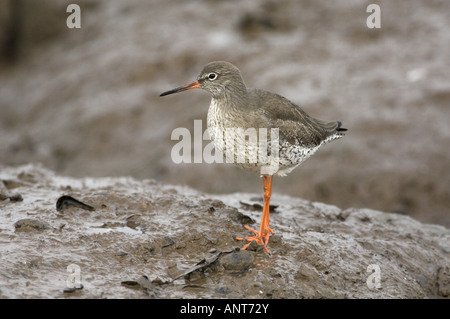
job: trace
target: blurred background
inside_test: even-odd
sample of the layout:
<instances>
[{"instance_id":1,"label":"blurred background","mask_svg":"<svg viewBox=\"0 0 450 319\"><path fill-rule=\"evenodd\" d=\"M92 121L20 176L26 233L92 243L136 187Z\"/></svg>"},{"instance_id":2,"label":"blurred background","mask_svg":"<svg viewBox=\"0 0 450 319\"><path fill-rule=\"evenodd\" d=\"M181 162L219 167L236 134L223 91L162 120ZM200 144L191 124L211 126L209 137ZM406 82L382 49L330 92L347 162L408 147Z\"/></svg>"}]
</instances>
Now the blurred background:
<instances>
[{"instance_id":1,"label":"blurred background","mask_svg":"<svg viewBox=\"0 0 450 319\"><path fill-rule=\"evenodd\" d=\"M387 1L341 0L337 1L297 0L154 0L150 1L134 0L0 0L0 165L14 165L39 162L60 174L77 177L130 176L140 179L152 178L165 183L184 184L209 193L251 192L262 195L262 183L258 175L224 164L174 164L169 154L177 142L170 139L172 130L178 127L193 129L194 119L205 120L210 98L207 92L195 90L163 98L158 97L161 92L195 80L203 65L214 60L227 60L240 68L247 86L266 89L280 94L300 105L312 116L325 120L341 120L349 130L346 137L325 146L287 177L274 179L274 192L336 205L342 208L363 207L409 215L423 222L440 224L450 227L450 1L417 0ZM371 2L381 6L381 29L370 29L366 27L367 7ZM81 29L68 29L66 8L70 2L81 6Z\"/></svg>"}]
</instances>

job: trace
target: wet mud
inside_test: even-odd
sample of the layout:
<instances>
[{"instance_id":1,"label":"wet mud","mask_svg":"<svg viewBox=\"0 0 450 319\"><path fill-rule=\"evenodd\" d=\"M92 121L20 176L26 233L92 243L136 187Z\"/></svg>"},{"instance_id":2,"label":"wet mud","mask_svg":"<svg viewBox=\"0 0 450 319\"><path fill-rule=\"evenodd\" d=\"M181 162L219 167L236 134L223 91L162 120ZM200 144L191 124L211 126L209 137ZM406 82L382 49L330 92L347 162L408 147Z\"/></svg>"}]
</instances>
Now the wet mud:
<instances>
[{"instance_id":1,"label":"wet mud","mask_svg":"<svg viewBox=\"0 0 450 319\"><path fill-rule=\"evenodd\" d=\"M448 60L450 54L448 0L381 1L381 29L367 29L367 3L360 1L271 0L255 1L80 0L82 27L76 30L66 28L66 2L57 0L20 0L22 11L11 11L18 0L0 1L0 24L12 27L0 29L0 297L12 298L448 298L450 294L449 276L450 178L450 91ZM341 120L348 131L345 138L324 147L285 178L274 179L271 206L271 227L275 232L269 243L271 255L253 245L248 251L239 251L243 244L234 237L249 235L243 226L258 227L262 208L262 184L258 176L226 164L189 163L175 164L171 158L173 129L188 128L194 138L193 120L203 120L203 131L210 98L206 92L189 92L161 99L159 93L194 80L204 64L214 60L227 60L238 66L248 87L257 87L278 93L298 104L312 116L326 120ZM373 269L380 269L380 281L373 287L370 275Z\"/></svg>"},{"instance_id":2,"label":"wet mud","mask_svg":"<svg viewBox=\"0 0 450 319\"><path fill-rule=\"evenodd\" d=\"M0 200L0 297L7 298L448 298L450 293L449 278L450 230L442 226L423 224L407 216L366 209L344 209L274 193L271 226L275 233L269 241L270 255L258 247L247 251L240 250L243 244L233 238L247 235L244 225L257 226L261 215L259 194L239 193L224 195L211 195L186 187L162 184L154 180L139 181L132 178L75 178L60 176L38 164L16 167L0 166L0 182L4 187L2 192L21 194L23 201ZM381 275L378 289L369 285L369 265L378 265ZM79 268L78 289L67 282L74 264ZM60 210L57 206L63 196L78 204Z\"/></svg>"}]
</instances>

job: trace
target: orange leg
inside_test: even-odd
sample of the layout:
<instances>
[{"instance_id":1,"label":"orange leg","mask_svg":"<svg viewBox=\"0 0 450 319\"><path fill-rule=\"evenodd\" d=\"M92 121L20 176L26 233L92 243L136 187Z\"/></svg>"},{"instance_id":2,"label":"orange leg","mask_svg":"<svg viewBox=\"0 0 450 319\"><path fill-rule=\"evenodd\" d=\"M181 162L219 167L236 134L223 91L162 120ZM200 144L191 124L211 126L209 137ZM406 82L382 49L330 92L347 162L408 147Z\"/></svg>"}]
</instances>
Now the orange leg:
<instances>
[{"instance_id":1,"label":"orange leg","mask_svg":"<svg viewBox=\"0 0 450 319\"><path fill-rule=\"evenodd\" d=\"M249 243L245 245L242 249L247 249L251 242L255 240L258 245L263 245L267 253L270 253L267 247L269 240L269 236L274 233L270 228L269 223L269 207L272 188L272 176L268 177L263 175L264 189L264 203L262 216L259 231L256 231L251 228L247 226L243 226L247 229L253 232L256 236L244 237ZM242 237L236 237L236 239L241 240L245 239Z\"/></svg>"}]
</instances>

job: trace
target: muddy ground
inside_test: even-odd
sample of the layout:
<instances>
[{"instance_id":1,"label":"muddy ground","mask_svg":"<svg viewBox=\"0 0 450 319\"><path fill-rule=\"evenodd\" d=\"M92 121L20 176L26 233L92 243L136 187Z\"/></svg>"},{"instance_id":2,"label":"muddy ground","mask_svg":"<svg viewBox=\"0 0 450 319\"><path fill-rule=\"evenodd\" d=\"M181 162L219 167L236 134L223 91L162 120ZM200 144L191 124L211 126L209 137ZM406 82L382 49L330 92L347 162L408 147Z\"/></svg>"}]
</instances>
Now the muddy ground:
<instances>
[{"instance_id":1,"label":"muddy ground","mask_svg":"<svg viewBox=\"0 0 450 319\"><path fill-rule=\"evenodd\" d=\"M185 187L162 184L154 180L139 181L131 178L88 178L78 179L59 176L41 166L27 165L16 168L0 167L0 196L9 197L0 202L0 297L13 298L441 298L450 296L450 230L442 226L423 224L409 217L367 209L346 209L278 194L274 194L270 225L275 232L269 243L271 256L263 250L241 251L242 243L233 237L247 235L244 225L257 227L261 214L261 198L258 194L238 193L223 195L210 195ZM379 286L371 289L368 270L368 266L379 267ZM79 267L80 280L66 283L72 274L66 269L70 267ZM83 285L81 289L71 289L75 283Z\"/></svg>"},{"instance_id":2,"label":"muddy ground","mask_svg":"<svg viewBox=\"0 0 450 319\"><path fill-rule=\"evenodd\" d=\"M66 7L72 1L48 0L0 0L0 257L0 297L28 297L135 298L146 297L381 298L401 298L448 297L450 204L450 92L449 69L450 43L448 39L450 2L446 0L377 1L381 9L381 29L367 29L367 0L324 1L306 0L251 1L221 0L166 1L80 0L82 29L68 29ZM206 92L196 91L160 98L159 93L194 80L204 64L214 60L227 60L240 67L247 85L274 91L301 105L312 116L326 120L341 120L349 130L345 138L328 144L285 178L275 178L273 186L273 237L270 244L271 257L262 252L231 253L242 244L233 240L233 235L245 235L243 224L259 225L262 185L259 176L225 164L175 164L171 159L171 149L177 142L170 139L173 129L186 126L192 133L195 119L205 120L210 98ZM65 292L69 264L79 265L84 289ZM368 265L379 264L381 271L381 289L370 290L366 283ZM67 194L95 208L91 210L74 207L55 209L59 198Z\"/></svg>"},{"instance_id":3,"label":"muddy ground","mask_svg":"<svg viewBox=\"0 0 450 319\"><path fill-rule=\"evenodd\" d=\"M327 120L341 120L349 130L345 138L327 145L287 177L275 179L274 190L283 194L336 205L342 208L359 207L406 214L424 222L450 226L450 160L450 94L449 69L450 43L448 39L450 2L446 0L377 1L381 9L381 29L369 29L366 25L368 1L354 0L332 1L298 0L264 1L210 0L166 1L81 0L81 29L67 29L66 24L68 1L52 0L3 0L0 21L6 25L7 3L20 3L15 44L4 40L0 72L0 163L11 165L39 162L61 174L77 177L131 176L138 179L155 179L164 183L187 185L209 193L262 192L262 183L255 175L225 164L173 164L170 155L175 142L169 139L174 128L185 127L193 132L194 119L205 119L210 98L206 92L192 91L163 98L158 93L194 80L204 64L214 60L227 60L240 67L248 86L267 89L281 94L300 105L313 116ZM2 28L0 39L5 38L8 28Z\"/></svg>"}]
</instances>

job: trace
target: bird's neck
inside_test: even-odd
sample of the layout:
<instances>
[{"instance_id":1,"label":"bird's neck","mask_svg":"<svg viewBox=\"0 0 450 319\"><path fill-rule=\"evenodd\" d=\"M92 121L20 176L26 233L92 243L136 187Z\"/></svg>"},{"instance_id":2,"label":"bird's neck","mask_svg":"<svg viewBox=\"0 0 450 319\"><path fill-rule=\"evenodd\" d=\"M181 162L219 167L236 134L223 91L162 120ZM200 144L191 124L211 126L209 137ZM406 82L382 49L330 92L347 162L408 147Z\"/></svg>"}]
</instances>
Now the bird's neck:
<instances>
[{"instance_id":1,"label":"bird's neck","mask_svg":"<svg viewBox=\"0 0 450 319\"><path fill-rule=\"evenodd\" d=\"M221 91L220 94L212 95L213 100L219 107L226 108L241 108L246 105L247 91L245 84L241 81L231 81L225 86L225 90Z\"/></svg>"}]
</instances>

